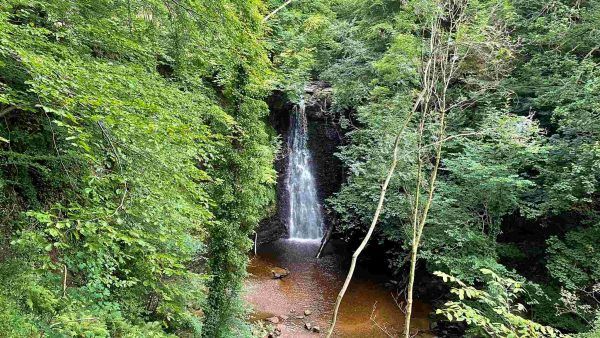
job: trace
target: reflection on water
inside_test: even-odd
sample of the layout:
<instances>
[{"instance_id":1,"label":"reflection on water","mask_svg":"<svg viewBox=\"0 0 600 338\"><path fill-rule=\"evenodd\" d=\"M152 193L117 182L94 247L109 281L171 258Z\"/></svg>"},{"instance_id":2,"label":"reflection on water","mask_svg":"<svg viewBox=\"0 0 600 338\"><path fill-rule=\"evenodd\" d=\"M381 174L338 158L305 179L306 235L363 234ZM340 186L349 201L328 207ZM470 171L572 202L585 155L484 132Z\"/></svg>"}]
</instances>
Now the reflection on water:
<instances>
[{"instance_id":1,"label":"reflection on water","mask_svg":"<svg viewBox=\"0 0 600 338\"><path fill-rule=\"evenodd\" d=\"M286 316L290 318L284 322L283 337L316 337L316 333L310 333L302 327L305 322L320 326L322 336L328 327L332 314L333 306L348 269L342 257L349 257L350 253L346 253L342 244L333 244L319 261L314 258L319 246L319 241L300 241L282 240L259 247L257 256L252 258L249 268L250 277L247 282L247 290L246 299L253 305L256 318L262 319L273 316ZM342 303L335 336L340 337L385 337L389 336L374 324L372 317L391 334L401 334L404 317L394 300L391 293L380 284L377 277L371 274L363 267L359 267ZM413 330L419 328L425 331L428 327L428 316L430 309L427 305L417 302L413 311ZM271 270L274 267L288 268L290 275L281 280L271 279ZM311 315L303 319L295 318L302 315L305 309L312 311Z\"/></svg>"}]
</instances>

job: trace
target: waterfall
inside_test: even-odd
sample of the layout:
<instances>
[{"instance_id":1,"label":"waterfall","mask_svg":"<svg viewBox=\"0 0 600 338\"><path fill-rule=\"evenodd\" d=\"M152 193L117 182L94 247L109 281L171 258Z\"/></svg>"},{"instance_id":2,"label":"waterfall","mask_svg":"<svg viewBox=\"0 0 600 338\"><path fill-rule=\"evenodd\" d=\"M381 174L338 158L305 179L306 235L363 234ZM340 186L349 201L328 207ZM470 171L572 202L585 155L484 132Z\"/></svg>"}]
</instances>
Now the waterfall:
<instances>
[{"instance_id":1,"label":"waterfall","mask_svg":"<svg viewBox=\"0 0 600 338\"><path fill-rule=\"evenodd\" d=\"M320 206L318 202L315 181L311 168L311 157L310 152L307 146L307 125L304 99L302 98L298 106L294 111L290 120L290 130L288 138L289 155L288 156L288 173L286 182L286 186L289 198L289 233L290 239L321 239L323 235L323 218Z\"/></svg>"}]
</instances>

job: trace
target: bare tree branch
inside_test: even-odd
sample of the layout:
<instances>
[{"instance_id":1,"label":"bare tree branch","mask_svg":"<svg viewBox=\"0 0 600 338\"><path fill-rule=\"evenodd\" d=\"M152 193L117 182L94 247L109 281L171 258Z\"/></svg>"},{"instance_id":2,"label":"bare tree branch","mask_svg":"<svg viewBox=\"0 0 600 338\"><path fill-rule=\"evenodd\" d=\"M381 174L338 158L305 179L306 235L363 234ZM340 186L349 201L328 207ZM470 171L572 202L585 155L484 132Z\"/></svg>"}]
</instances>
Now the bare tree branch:
<instances>
[{"instance_id":1,"label":"bare tree branch","mask_svg":"<svg viewBox=\"0 0 600 338\"><path fill-rule=\"evenodd\" d=\"M378 328L386 335L391 338L395 337L393 333L391 333L384 323L379 323L376 319L376 312L375 314L377 302L375 302L372 308L372 311L370 317L371 322Z\"/></svg>"},{"instance_id":2,"label":"bare tree branch","mask_svg":"<svg viewBox=\"0 0 600 338\"><path fill-rule=\"evenodd\" d=\"M4 116L14 110L18 108L17 106L9 106L1 110L0 111L0 118Z\"/></svg>"},{"instance_id":3,"label":"bare tree branch","mask_svg":"<svg viewBox=\"0 0 600 338\"><path fill-rule=\"evenodd\" d=\"M267 21L278 12L290 4L293 0L287 0L285 3L273 11L263 18L263 22L265 22Z\"/></svg>"},{"instance_id":4,"label":"bare tree branch","mask_svg":"<svg viewBox=\"0 0 600 338\"><path fill-rule=\"evenodd\" d=\"M392 161L388 170L387 175L381 189L380 195L377 207L370 226L365 237L355 252L353 253L350 268L343 286L338 295L336 302L331 326L326 337L331 337L335 327L340 305L351 280L352 279L358 257L366 246L372 234L379 219L380 214L383 208L383 205L388 186L393 175L397 165L400 141L404 130L423 101L425 94L424 89L419 95L414 104L412 109L406 118L400 130L396 135L394 143ZM426 68L427 70L431 64L429 61Z\"/></svg>"}]
</instances>

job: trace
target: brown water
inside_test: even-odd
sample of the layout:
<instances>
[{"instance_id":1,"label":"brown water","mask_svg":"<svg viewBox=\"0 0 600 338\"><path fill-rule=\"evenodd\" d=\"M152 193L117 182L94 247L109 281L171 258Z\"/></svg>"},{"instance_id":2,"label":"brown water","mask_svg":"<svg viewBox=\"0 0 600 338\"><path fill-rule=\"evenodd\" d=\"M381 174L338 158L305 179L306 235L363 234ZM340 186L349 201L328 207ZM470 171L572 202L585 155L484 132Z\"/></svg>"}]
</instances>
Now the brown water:
<instances>
[{"instance_id":1,"label":"brown water","mask_svg":"<svg viewBox=\"0 0 600 338\"><path fill-rule=\"evenodd\" d=\"M280 326L282 330L282 337L310 337L323 336L327 330L331 319L335 300L347 273L347 262L343 258L350 255L341 244L331 245L319 261L314 258L319 246L319 242L304 242L281 240L258 247L258 255L252 258L248 270L250 274L246 284L246 300L254 306L254 318L260 320L274 316L287 316ZM359 266L343 300L334 337L383 337L396 336L402 333L404 317L390 291L383 287L380 277L371 273L367 267ZM428 305L416 302L413 311L413 321L411 325L413 332L419 331L419 337L433 337L426 332L429 326L428 315L431 309ZM291 273L283 279L272 279L272 267L287 268ZM303 327L306 322L319 326L321 330L320 334L310 332ZM301 316L306 308L313 313L301 319L296 317Z\"/></svg>"}]
</instances>

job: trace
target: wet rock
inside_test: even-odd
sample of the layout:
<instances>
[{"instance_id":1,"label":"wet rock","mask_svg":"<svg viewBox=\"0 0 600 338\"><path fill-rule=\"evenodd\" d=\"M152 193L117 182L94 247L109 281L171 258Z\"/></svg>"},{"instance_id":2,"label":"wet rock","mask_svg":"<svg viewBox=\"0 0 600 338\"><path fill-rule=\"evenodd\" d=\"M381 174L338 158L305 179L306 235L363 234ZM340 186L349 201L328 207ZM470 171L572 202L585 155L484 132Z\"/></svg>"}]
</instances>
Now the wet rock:
<instances>
[{"instance_id":1,"label":"wet rock","mask_svg":"<svg viewBox=\"0 0 600 338\"><path fill-rule=\"evenodd\" d=\"M306 111L311 117L323 119L328 112L331 105L333 91L332 87L328 84L321 81L312 82L305 86L304 90L307 95L306 103Z\"/></svg>"},{"instance_id":2,"label":"wet rock","mask_svg":"<svg viewBox=\"0 0 600 338\"><path fill-rule=\"evenodd\" d=\"M271 274L272 272L273 279L280 279L285 277L290 274L289 270L288 270L284 268L275 267L271 269Z\"/></svg>"},{"instance_id":3,"label":"wet rock","mask_svg":"<svg viewBox=\"0 0 600 338\"><path fill-rule=\"evenodd\" d=\"M320 331L320 327L318 326L314 326L313 328L312 326L312 331L316 333L319 333Z\"/></svg>"},{"instance_id":4,"label":"wet rock","mask_svg":"<svg viewBox=\"0 0 600 338\"><path fill-rule=\"evenodd\" d=\"M303 315L298 315L300 316L295 316L296 319L303 319L306 317Z\"/></svg>"},{"instance_id":5,"label":"wet rock","mask_svg":"<svg viewBox=\"0 0 600 338\"><path fill-rule=\"evenodd\" d=\"M312 311L311 313L311 310L307 309L305 310L304 311L304 315L307 316L311 315Z\"/></svg>"},{"instance_id":6,"label":"wet rock","mask_svg":"<svg viewBox=\"0 0 600 338\"><path fill-rule=\"evenodd\" d=\"M280 321L279 317L275 316L271 317L270 317L266 319L269 322L274 324L278 324Z\"/></svg>"},{"instance_id":7,"label":"wet rock","mask_svg":"<svg viewBox=\"0 0 600 338\"><path fill-rule=\"evenodd\" d=\"M311 328L313 328L311 323L307 322L306 324L305 322L305 328L310 331L313 329Z\"/></svg>"}]
</instances>

